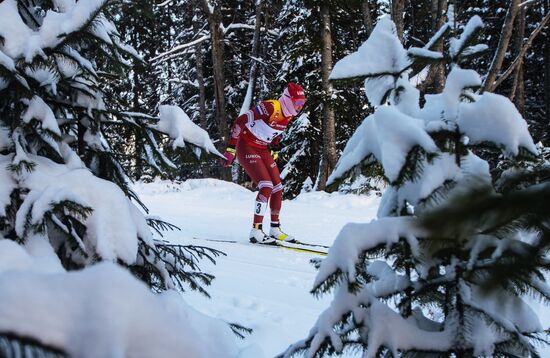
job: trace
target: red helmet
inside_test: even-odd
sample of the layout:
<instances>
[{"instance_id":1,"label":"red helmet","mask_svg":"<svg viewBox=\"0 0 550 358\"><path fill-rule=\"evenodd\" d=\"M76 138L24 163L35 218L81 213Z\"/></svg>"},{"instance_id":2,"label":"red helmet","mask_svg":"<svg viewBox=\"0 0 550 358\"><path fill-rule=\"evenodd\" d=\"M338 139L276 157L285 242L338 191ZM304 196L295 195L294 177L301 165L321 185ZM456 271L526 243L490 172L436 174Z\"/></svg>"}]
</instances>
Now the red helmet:
<instances>
[{"instance_id":1,"label":"red helmet","mask_svg":"<svg viewBox=\"0 0 550 358\"><path fill-rule=\"evenodd\" d=\"M284 95L290 98L291 99L295 109L298 111L304 106L306 98L305 95L303 88L298 84L293 82L290 82L284 92Z\"/></svg>"}]
</instances>

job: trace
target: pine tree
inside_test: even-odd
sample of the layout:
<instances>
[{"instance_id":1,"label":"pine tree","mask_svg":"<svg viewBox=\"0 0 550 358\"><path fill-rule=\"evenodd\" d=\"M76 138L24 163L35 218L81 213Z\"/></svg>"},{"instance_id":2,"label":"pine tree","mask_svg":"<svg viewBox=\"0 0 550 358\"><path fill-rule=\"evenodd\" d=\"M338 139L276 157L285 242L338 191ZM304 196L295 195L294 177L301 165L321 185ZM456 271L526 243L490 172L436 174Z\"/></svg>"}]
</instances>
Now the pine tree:
<instances>
[{"instance_id":1,"label":"pine tree","mask_svg":"<svg viewBox=\"0 0 550 358\"><path fill-rule=\"evenodd\" d=\"M125 267L156 291L173 288L197 290L208 296L204 288L214 277L201 271L198 265L200 259L213 260L221 252L203 247L174 245L155 239L152 232L176 228L157 218L145 216L137 207L147 210L132 189L122 163L132 157L146 158L146 164L161 173L174 164L164 154L158 142L170 142L174 149L184 147L186 143L198 151L202 150L218 154L206 132L192 124L183 111L176 107L160 107L160 117L125 111L124 102L110 90L110 80L121 77L134 61L143 61L140 55L121 38L112 20L112 9L106 0L69 2L27 1L7 0L0 3L0 164L0 238L12 240L22 244L37 240L48 243L66 270L78 270L102 261L113 261ZM124 134L132 132L139 137L142 145L130 144Z\"/></svg>"},{"instance_id":2,"label":"pine tree","mask_svg":"<svg viewBox=\"0 0 550 358\"><path fill-rule=\"evenodd\" d=\"M348 142L330 179L334 180L357 166L381 163L390 186L383 195L377 219L367 224L348 224L341 230L325 260L321 264L311 292L318 296L334 290L334 300L322 314L306 338L290 346L282 356L286 357L305 352L310 356L320 357L328 354L362 350L365 357L406 357L537 356L536 344L543 342L544 330L525 299L526 294L533 295L547 304L550 300L550 288L544 278L548 271L548 192L549 178L547 161L525 173L520 164L523 160L536 158L538 152L527 129L525 121L507 98L493 93L476 93L482 82L476 71L461 69L467 60L483 52L486 46L474 43L475 36L484 25L479 17L473 17L457 36L445 41L445 53L432 51L438 41L443 41L452 29L448 23L422 48L403 48L397 36L395 26L388 17L382 17L370 37L357 51L337 63L330 77L334 79L358 76L364 78L367 97L377 108L360 126ZM449 61L450 68L442 94L425 96L426 103L420 107L420 92L410 84L409 76L435 61ZM475 154L481 147L488 151L500 150L514 166L496 178L491 177L488 163Z\"/></svg>"}]
</instances>

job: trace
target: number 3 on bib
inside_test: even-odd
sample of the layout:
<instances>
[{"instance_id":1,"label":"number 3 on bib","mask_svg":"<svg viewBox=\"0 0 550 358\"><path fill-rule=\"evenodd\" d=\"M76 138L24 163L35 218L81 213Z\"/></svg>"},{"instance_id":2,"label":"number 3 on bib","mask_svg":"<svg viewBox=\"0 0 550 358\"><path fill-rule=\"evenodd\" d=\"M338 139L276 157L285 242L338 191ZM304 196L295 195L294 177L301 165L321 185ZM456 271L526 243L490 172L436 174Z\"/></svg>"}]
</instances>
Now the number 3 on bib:
<instances>
[{"instance_id":1,"label":"number 3 on bib","mask_svg":"<svg viewBox=\"0 0 550 358\"><path fill-rule=\"evenodd\" d=\"M267 202L256 201L254 211L255 215L263 216L266 210L267 206Z\"/></svg>"}]
</instances>

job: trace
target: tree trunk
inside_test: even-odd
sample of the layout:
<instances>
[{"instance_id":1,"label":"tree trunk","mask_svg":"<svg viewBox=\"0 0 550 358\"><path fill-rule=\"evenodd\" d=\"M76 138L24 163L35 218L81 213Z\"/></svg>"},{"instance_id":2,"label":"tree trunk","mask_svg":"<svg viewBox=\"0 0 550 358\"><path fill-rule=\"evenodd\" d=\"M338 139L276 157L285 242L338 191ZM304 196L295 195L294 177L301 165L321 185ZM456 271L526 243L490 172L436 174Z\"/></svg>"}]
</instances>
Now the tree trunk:
<instances>
[{"instance_id":1,"label":"tree trunk","mask_svg":"<svg viewBox=\"0 0 550 358\"><path fill-rule=\"evenodd\" d=\"M489 69L487 77L484 84L483 83L482 91L493 91L495 87L495 80L502 66L508 47L509 42L512 34L514 20L519 10L520 0L511 0L509 8L505 18L498 45L496 51Z\"/></svg>"},{"instance_id":2,"label":"tree trunk","mask_svg":"<svg viewBox=\"0 0 550 358\"><path fill-rule=\"evenodd\" d=\"M527 41L522 47L519 54L508 68L494 83L493 87L493 91L504 81L509 77L519 64L523 61L523 57L532 44L537 35L539 34L546 25L546 24L550 19L550 12L547 12L542 21L538 24L536 29L532 32Z\"/></svg>"},{"instance_id":3,"label":"tree trunk","mask_svg":"<svg viewBox=\"0 0 550 358\"><path fill-rule=\"evenodd\" d=\"M335 117L332 102L332 95L333 91L331 82L329 80L330 73L332 69L332 52L331 21L329 5L323 4L321 7L322 29L322 49L321 53L322 59L322 70L323 104L323 157L321 161L318 190L324 190L326 187L326 182L330 173L331 173L335 166L337 158L336 154L335 135Z\"/></svg>"},{"instance_id":4,"label":"tree trunk","mask_svg":"<svg viewBox=\"0 0 550 358\"><path fill-rule=\"evenodd\" d=\"M361 4L362 10L363 21L366 29L367 31L367 37L368 35L369 37L373 30L373 24L370 7L369 4L369 0L363 0Z\"/></svg>"},{"instance_id":5,"label":"tree trunk","mask_svg":"<svg viewBox=\"0 0 550 358\"><path fill-rule=\"evenodd\" d=\"M199 122L201 127L205 130L209 129L208 128L206 113L206 91L205 86L203 69L202 52L202 47L201 43L195 44L195 56L197 76L197 80L199 92ZM203 176L207 177L211 177L211 172L209 166L203 166ZM196 33L199 31L198 22L194 22L193 26Z\"/></svg>"},{"instance_id":6,"label":"tree trunk","mask_svg":"<svg viewBox=\"0 0 550 358\"><path fill-rule=\"evenodd\" d=\"M442 92L445 84L445 63L433 63L430 67L427 77L418 88L421 92L440 93ZM432 28L432 32L435 34L443 25L447 21L448 1L446 0L432 0L431 6ZM444 47L444 41L440 41L432 50L442 52Z\"/></svg>"},{"instance_id":7,"label":"tree trunk","mask_svg":"<svg viewBox=\"0 0 550 358\"><path fill-rule=\"evenodd\" d=\"M225 87L225 82L223 60L223 33L220 26L221 22L221 12L219 6L212 6L209 0L203 0L203 8L207 16L211 36L212 54L212 58L214 81L214 86L216 109L216 118L218 126L218 130L221 143L219 147L223 153L227 144L228 134L228 128L226 114L224 89ZM221 179L231 181L231 172L230 168L223 168L221 172Z\"/></svg>"},{"instance_id":8,"label":"tree trunk","mask_svg":"<svg viewBox=\"0 0 550 358\"><path fill-rule=\"evenodd\" d=\"M392 19L396 26L397 34L401 42L403 41L404 21L403 15L404 11L404 0L392 0L391 5L391 15Z\"/></svg>"},{"instance_id":9,"label":"tree trunk","mask_svg":"<svg viewBox=\"0 0 550 358\"><path fill-rule=\"evenodd\" d=\"M546 123L550 123L550 45L549 41L545 41L544 58L544 68L545 66L544 79L545 103ZM545 13L548 13L550 11L550 7L547 2L545 9ZM550 143L546 143L547 146Z\"/></svg>"},{"instance_id":10,"label":"tree trunk","mask_svg":"<svg viewBox=\"0 0 550 358\"><path fill-rule=\"evenodd\" d=\"M140 91L139 87L141 83L138 73L142 65L137 63L132 72L133 73L132 96L132 112L141 112L140 104L139 103ZM143 167L138 148L142 148L142 140L140 132L137 130L133 130L134 139L134 143L136 150L137 157L135 158L135 162L134 179L139 181L143 174ZM130 40L131 38L130 45L134 48L138 48L138 44L134 33L131 33Z\"/></svg>"},{"instance_id":11,"label":"tree trunk","mask_svg":"<svg viewBox=\"0 0 550 358\"><path fill-rule=\"evenodd\" d=\"M436 94L442 92L445 84L445 64L441 62L433 66L434 74L434 88ZM433 30L434 33L440 29L444 25L447 20L448 2L447 0L438 0L438 4L436 16L436 19ZM444 41L440 41L438 45L434 49L435 51L442 52L444 45Z\"/></svg>"},{"instance_id":12,"label":"tree trunk","mask_svg":"<svg viewBox=\"0 0 550 358\"><path fill-rule=\"evenodd\" d=\"M520 113L523 115L525 114L525 86L524 79L523 58L520 58L520 62L515 69L513 77L513 84L510 95L510 99L514 102ZM515 53L519 55L521 51L525 34L525 7L522 7L518 15L517 24L517 31L515 31L514 42Z\"/></svg>"},{"instance_id":13,"label":"tree trunk","mask_svg":"<svg viewBox=\"0 0 550 358\"><path fill-rule=\"evenodd\" d=\"M259 54L260 44L260 40L261 18L263 10L263 4L262 0L258 0L256 4L255 22L255 26L253 39L251 59L251 63L248 86L244 101L239 114L243 114L249 110L254 97L257 74L258 63L257 59Z\"/></svg>"}]
</instances>

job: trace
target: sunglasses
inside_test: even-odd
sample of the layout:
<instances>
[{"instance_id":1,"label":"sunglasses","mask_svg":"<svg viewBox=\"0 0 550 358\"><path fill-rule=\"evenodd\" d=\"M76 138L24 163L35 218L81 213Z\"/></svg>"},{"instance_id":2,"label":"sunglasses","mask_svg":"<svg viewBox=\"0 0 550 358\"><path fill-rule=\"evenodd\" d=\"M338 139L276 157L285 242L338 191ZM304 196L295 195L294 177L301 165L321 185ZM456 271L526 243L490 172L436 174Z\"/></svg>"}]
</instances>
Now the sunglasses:
<instances>
[{"instance_id":1,"label":"sunglasses","mask_svg":"<svg viewBox=\"0 0 550 358\"><path fill-rule=\"evenodd\" d=\"M293 100L294 105L298 107L300 107L304 106L305 102L305 100L303 99L295 99L297 100Z\"/></svg>"},{"instance_id":2,"label":"sunglasses","mask_svg":"<svg viewBox=\"0 0 550 358\"><path fill-rule=\"evenodd\" d=\"M286 94L283 94L288 98L290 98L292 102L295 107L299 107L299 108L303 107L305 103L305 99L295 99L290 96Z\"/></svg>"}]
</instances>

